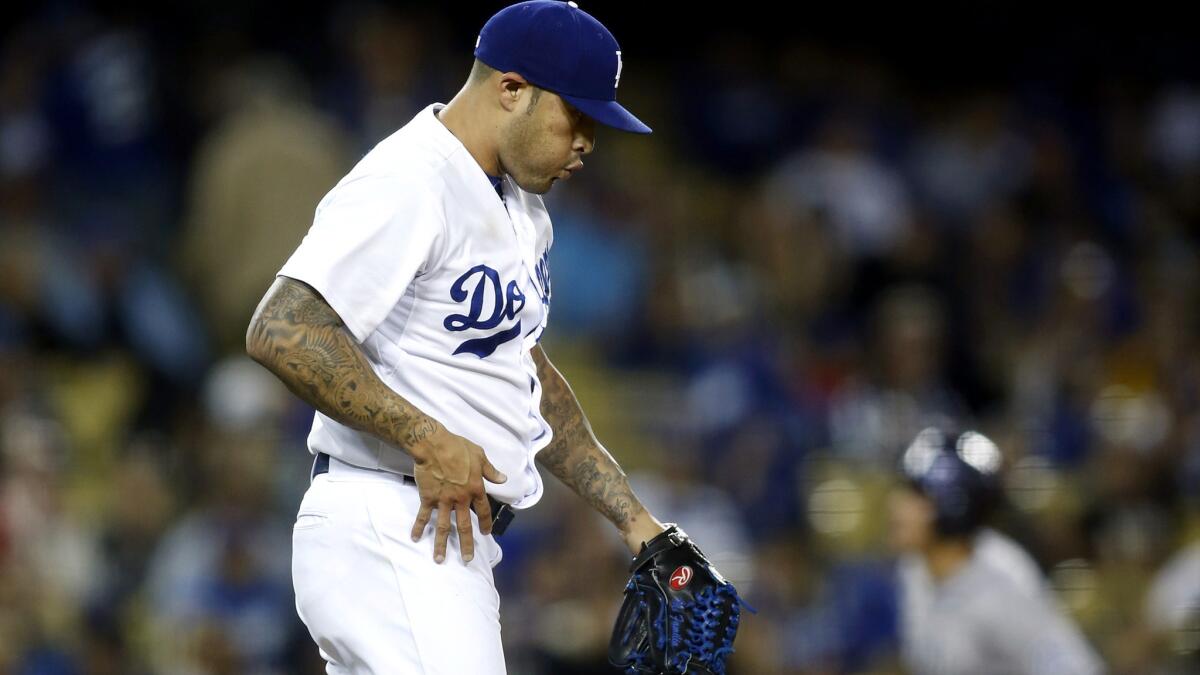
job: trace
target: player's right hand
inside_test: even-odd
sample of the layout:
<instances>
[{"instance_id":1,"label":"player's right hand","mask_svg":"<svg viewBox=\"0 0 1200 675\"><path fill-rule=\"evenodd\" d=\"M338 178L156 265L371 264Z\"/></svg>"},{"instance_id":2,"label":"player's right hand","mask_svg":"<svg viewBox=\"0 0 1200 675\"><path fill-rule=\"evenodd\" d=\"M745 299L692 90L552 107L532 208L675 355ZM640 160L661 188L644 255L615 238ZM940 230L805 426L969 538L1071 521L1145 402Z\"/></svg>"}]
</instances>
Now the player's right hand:
<instances>
[{"instance_id":1,"label":"player's right hand","mask_svg":"<svg viewBox=\"0 0 1200 675\"><path fill-rule=\"evenodd\" d=\"M508 478L489 462L481 447L464 438L453 434L437 423L435 432L424 439L419 446L411 449L415 464L414 474L420 497L420 508L412 529L412 541L419 541L436 508L437 516L435 529L434 558L439 564L445 561L447 542L451 529L451 512L453 512L463 561L468 562L473 559L474 547L470 511L473 504L482 534L491 534L492 517L483 479L496 483L504 483Z\"/></svg>"}]
</instances>

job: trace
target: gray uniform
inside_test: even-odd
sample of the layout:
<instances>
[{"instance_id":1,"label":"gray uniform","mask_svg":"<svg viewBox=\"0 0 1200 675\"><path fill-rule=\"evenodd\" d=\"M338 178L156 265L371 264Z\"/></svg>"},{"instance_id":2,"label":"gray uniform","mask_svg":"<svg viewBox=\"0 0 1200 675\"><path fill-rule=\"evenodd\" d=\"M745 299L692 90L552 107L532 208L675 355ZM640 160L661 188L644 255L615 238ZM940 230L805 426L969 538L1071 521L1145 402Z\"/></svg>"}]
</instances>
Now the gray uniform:
<instances>
[{"instance_id":1,"label":"gray uniform","mask_svg":"<svg viewBox=\"0 0 1200 675\"><path fill-rule=\"evenodd\" d=\"M1104 672L1103 664L1077 628L1061 613L1051 592L1045 586L1037 566L1019 546L1001 534L985 529L977 536L973 556L963 568L941 583L935 583L919 556L906 556L899 563L902 654L907 666L915 675L1091 675Z\"/></svg>"}]
</instances>

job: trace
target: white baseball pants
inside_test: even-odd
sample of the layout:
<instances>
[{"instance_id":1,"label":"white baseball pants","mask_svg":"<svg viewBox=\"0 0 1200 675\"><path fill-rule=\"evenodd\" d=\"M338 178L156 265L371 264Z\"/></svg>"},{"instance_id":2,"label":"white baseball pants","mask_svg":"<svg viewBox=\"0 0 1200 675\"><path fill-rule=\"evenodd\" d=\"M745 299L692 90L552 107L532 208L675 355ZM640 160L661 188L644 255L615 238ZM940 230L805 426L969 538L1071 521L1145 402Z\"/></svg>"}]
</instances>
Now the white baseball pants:
<instances>
[{"instance_id":1,"label":"white baseball pants","mask_svg":"<svg viewBox=\"0 0 1200 675\"><path fill-rule=\"evenodd\" d=\"M292 572L298 612L327 663L328 675L504 675L506 671L500 637L499 604L491 569L502 557L494 537L481 535L473 512L475 557L468 565L461 562L456 533L451 532L444 564L433 561L433 521L419 543L411 540L410 532L419 507L418 489L395 474L358 468L331 458L329 473L317 475L304 496L294 528Z\"/></svg>"}]
</instances>

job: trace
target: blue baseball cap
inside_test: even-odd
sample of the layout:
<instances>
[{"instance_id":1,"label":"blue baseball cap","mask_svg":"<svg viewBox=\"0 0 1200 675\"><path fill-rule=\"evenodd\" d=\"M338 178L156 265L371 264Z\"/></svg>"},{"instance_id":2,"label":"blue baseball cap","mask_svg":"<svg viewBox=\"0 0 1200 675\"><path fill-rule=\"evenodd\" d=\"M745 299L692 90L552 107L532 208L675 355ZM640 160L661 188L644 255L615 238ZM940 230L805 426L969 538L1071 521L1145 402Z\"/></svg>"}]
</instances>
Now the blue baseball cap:
<instances>
[{"instance_id":1,"label":"blue baseball cap","mask_svg":"<svg viewBox=\"0 0 1200 675\"><path fill-rule=\"evenodd\" d=\"M620 47L608 29L574 2L555 0L530 0L504 8L487 21L479 36L474 54L477 59L500 72L517 72L532 84L556 94L599 123L627 132L649 134L652 130L615 100L623 66Z\"/></svg>"}]
</instances>

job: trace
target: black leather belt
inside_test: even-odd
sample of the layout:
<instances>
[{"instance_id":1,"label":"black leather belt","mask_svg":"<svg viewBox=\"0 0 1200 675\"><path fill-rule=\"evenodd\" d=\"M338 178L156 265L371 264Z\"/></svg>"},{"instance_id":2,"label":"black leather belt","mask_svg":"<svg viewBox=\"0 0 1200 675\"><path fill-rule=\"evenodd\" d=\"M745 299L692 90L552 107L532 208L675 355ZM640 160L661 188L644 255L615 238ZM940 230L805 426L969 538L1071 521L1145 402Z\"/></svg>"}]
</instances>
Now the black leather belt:
<instances>
[{"instance_id":1,"label":"black leather belt","mask_svg":"<svg viewBox=\"0 0 1200 675\"><path fill-rule=\"evenodd\" d=\"M514 510L510 504L502 502L488 494L488 499L492 515L492 535L502 535L515 516ZM310 479L315 479L316 476L329 472L330 457L328 454L321 452L316 455L311 473ZM415 478L405 474L395 474L402 477L405 483L416 486Z\"/></svg>"}]
</instances>

